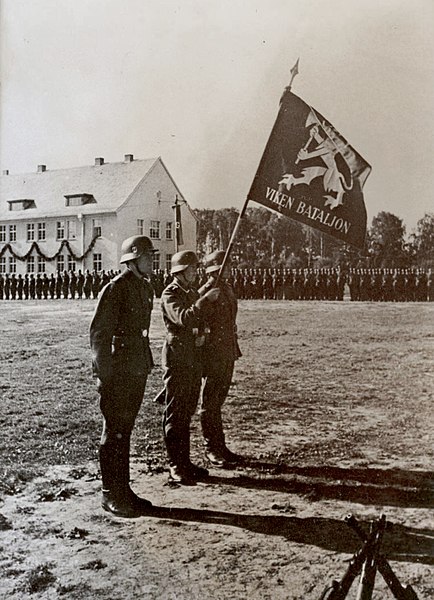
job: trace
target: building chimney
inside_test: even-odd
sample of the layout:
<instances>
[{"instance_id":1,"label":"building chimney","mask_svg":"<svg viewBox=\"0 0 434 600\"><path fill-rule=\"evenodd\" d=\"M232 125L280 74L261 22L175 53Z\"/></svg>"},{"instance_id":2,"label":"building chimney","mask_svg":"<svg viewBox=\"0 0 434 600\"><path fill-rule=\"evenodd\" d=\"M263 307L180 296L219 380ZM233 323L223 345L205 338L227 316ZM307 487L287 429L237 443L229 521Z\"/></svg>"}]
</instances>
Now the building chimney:
<instances>
[{"instance_id":1,"label":"building chimney","mask_svg":"<svg viewBox=\"0 0 434 600\"><path fill-rule=\"evenodd\" d=\"M96 158L95 159L95 166L100 166L104 164L104 158L102 157L98 157Z\"/></svg>"},{"instance_id":2,"label":"building chimney","mask_svg":"<svg viewBox=\"0 0 434 600\"><path fill-rule=\"evenodd\" d=\"M9 170L7 169L5 170L3 170L3 175L9 175Z\"/></svg>"},{"instance_id":3,"label":"building chimney","mask_svg":"<svg viewBox=\"0 0 434 600\"><path fill-rule=\"evenodd\" d=\"M46 170L46 165L40 164L42 165L38 165L38 167L37 172L42 173L40 172L45 172Z\"/></svg>"},{"instance_id":4,"label":"building chimney","mask_svg":"<svg viewBox=\"0 0 434 600\"><path fill-rule=\"evenodd\" d=\"M124 162L128 163L129 162L133 162L134 158L133 154L125 154L124 157Z\"/></svg>"}]
</instances>

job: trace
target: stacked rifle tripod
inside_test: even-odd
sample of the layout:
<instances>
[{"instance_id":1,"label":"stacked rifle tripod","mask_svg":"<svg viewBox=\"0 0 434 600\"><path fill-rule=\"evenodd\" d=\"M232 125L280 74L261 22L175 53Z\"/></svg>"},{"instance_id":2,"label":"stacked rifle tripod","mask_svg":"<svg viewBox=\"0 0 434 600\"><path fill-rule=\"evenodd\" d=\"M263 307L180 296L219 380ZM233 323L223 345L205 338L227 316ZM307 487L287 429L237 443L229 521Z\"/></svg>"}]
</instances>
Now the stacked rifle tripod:
<instances>
[{"instance_id":1,"label":"stacked rifle tripod","mask_svg":"<svg viewBox=\"0 0 434 600\"><path fill-rule=\"evenodd\" d=\"M411 585L403 587L387 561L381 553L380 550L386 525L386 518L383 514L378 521L371 523L369 535L351 514L345 520L364 543L363 547L352 557L346 572L340 581L332 581L331 585L326 588L321 596L320 600L341 600L345 599L356 577L360 574L356 600L371 600L374 588L376 574L378 570L397 600L419 600Z\"/></svg>"}]
</instances>

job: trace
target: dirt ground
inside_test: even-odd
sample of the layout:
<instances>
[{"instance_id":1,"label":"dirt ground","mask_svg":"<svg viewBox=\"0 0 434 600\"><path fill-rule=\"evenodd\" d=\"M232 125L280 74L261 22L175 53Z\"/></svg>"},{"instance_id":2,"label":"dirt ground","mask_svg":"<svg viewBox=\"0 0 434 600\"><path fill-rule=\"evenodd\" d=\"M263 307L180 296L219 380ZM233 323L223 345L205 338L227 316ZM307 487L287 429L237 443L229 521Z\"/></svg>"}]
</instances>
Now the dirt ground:
<instances>
[{"instance_id":1,"label":"dirt ground","mask_svg":"<svg viewBox=\"0 0 434 600\"><path fill-rule=\"evenodd\" d=\"M241 302L238 321L242 351L224 413L229 447L247 458L245 464L232 470L211 469L210 479L190 487L168 485L161 434L161 407L151 400L160 387L161 371L157 366L150 379L132 443L132 487L155 505L149 516L131 520L114 518L100 509L100 481L96 457L100 424L97 396L91 374L87 331L94 306L94 301L1 302L0 347L0 423L0 597L14 600L67 598L72 599L264 599L319 600L326 585L343 576L351 556L363 545L344 519L352 513L368 532L369 523L385 514L388 523L381 549L403 585L411 584L420 599L434 598L434 479L433 475L434 305L422 303L388 304L337 302ZM163 334L157 301L150 335L158 364ZM197 417L192 426L192 452L194 461L205 466ZM373 599L394 598L381 576L377 574ZM356 598L357 580L347 597Z\"/></svg>"}]
</instances>

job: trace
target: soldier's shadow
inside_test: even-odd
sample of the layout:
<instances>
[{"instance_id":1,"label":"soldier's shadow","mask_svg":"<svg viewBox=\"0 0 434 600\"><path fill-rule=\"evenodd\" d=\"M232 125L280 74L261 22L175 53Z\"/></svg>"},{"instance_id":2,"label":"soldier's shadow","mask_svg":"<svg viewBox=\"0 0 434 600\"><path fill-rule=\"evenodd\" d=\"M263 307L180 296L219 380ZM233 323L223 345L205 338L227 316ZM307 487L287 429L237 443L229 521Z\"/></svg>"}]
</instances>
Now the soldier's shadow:
<instances>
[{"instance_id":1,"label":"soldier's shadow","mask_svg":"<svg viewBox=\"0 0 434 600\"><path fill-rule=\"evenodd\" d=\"M361 548L363 544L355 533L345 522L334 519L317 517L301 518L285 516L272 516L250 515L219 511L184 508L174 508L154 507L150 516L178 521L206 523L242 528L252 532L268 535L284 537L288 541L320 547L326 550L346 554L353 554ZM387 558L392 560L419 563L434 565L434 531L426 529L416 529L388 523L381 549L382 554ZM359 522L368 532L368 523Z\"/></svg>"},{"instance_id":2,"label":"soldier's shadow","mask_svg":"<svg viewBox=\"0 0 434 600\"><path fill-rule=\"evenodd\" d=\"M434 473L431 472L360 468L318 467L301 467L250 460L246 460L243 465L230 473L226 471L222 476L210 476L207 482L240 487L251 489L264 489L272 491L304 495L312 501L323 500L336 500L371 505L423 508L434 508Z\"/></svg>"}]
</instances>

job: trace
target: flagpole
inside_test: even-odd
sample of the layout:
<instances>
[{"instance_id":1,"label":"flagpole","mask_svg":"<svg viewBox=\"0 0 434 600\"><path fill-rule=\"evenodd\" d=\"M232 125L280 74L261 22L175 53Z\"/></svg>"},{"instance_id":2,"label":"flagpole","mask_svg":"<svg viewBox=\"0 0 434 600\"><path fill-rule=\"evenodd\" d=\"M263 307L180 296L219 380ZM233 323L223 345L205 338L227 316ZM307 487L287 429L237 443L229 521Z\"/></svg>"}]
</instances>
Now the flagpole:
<instances>
[{"instance_id":1,"label":"flagpole","mask_svg":"<svg viewBox=\"0 0 434 600\"><path fill-rule=\"evenodd\" d=\"M178 196L176 193L175 198L175 203L173 207L174 211L175 221L175 253L179 252L178 251L178 241L177 222L177 215Z\"/></svg>"},{"instance_id":2,"label":"flagpole","mask_svg":"<svg viewBox=\"0 0 434 600\"><path fill-rule=\"evenodd\" d=\"M226 250L224 258L216 279L215 286L218 286L223 273L225 267L231 253L234 241L235 238L241 223L241 219L242 219L246 211L249 200L249 198L247 197L241 210L233 230L231 236L228 246ZM291 77L289 84L285 89L283 95L291 90L292 84L295 77L299 72L299 57L296 62L290 71Z\"/></svg>"}]
</instances>

